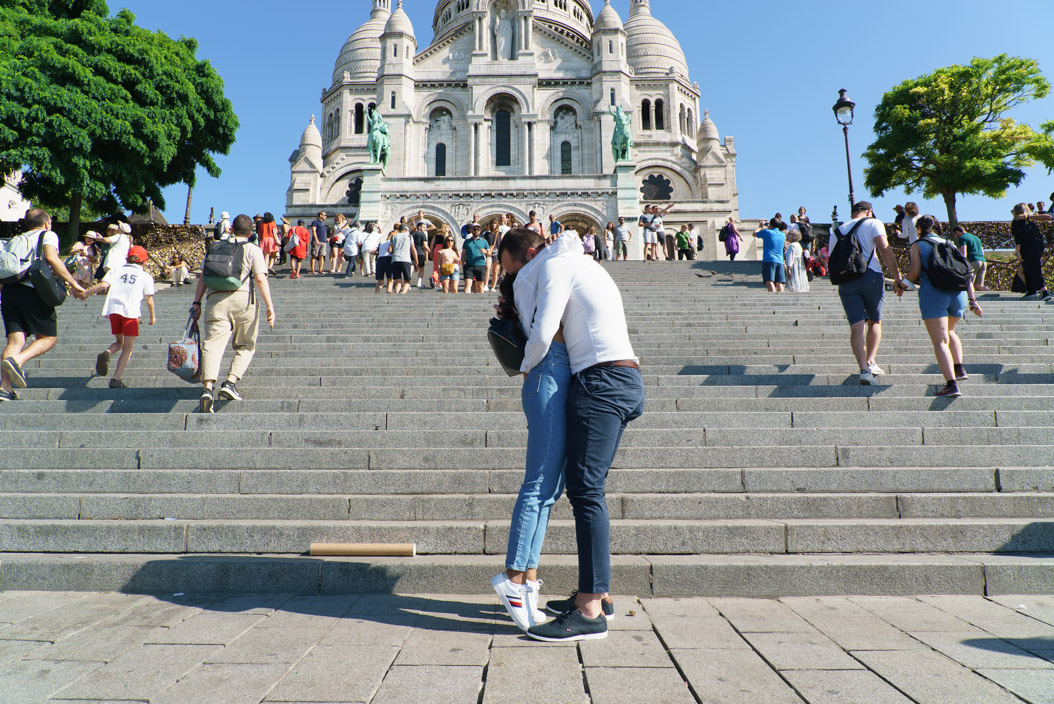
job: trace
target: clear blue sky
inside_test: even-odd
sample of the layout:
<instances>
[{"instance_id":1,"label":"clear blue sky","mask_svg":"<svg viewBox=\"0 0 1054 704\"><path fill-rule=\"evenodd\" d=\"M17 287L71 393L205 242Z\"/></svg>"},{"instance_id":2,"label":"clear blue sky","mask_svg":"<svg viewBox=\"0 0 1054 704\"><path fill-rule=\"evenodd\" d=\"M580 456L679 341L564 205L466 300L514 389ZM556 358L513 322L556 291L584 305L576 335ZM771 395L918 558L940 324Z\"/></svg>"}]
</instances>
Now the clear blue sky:
<instances>
[{"instance_id":1,"label":"clear blue sky","mask_svg":"<svg viewBox=\"0 0 1054 704\"><path fill-rule=\"evenodd\" d=\"M842 87L858 105L850 135L857 199L865 196L862 153L872 139L873 110L884 92L901 81L977 56L990 57L1004 52L1037 60L1048 79L1054 82L1054 43L1049 39L1054 7L1049 0L1017 0L1000 12L987 0L888 0L882 3L824 0L789 2L785 0L652 0L653 14L670 26L686 51L691 77L701 85L703 103L722 134L736 137L741 214L745 218L767 217L778 210L786 214L804 203L815 221L827 221L835 203L843 217L848 199L843 136L830 111ZM199 40L199 57L211 60L223 78L242 125L230 154L217 159L224 172L218 180L201 173L193 195L193 222L206 222L210 207L235 213L283 212L289 178L288 159L311 115L318 114L321 89L329 86L334 62L347 36L369 17L370 0L316 0L310 4L277 0L180 0L109 0L111 12L127 6L145 27ZM1022 185L998 201L979 196L963 197L958 210L961 220L1006 219L1013 202L1045 200L1054 189L1054 176L1034 167ZM405 0L404 6L413 21L420 50L430 43L435 0ZM891 193L873 200L880 216L891 220L892 204L912 199L943 219L946 212L942 202L923 202L920 194ZM1010 116L1034 126L1054 117L1054 96L1016 109ZM187 188L179 186L166 190L166 215L171 222L182 222ZM630 0L612 0L625 21ZM603 0L591 0L596 13Z\"/></svg>"}]
</instances>

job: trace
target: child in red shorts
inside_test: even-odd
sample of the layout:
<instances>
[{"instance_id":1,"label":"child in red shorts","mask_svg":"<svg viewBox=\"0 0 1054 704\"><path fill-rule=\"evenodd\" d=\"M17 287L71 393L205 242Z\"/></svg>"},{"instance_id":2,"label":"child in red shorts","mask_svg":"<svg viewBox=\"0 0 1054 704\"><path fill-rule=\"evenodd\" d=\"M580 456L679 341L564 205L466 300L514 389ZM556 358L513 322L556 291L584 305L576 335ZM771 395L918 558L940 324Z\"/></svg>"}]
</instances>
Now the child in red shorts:
<instances>
[{"instance_id":1,"label":"child in red shorts","mask_svg":"<svg viewBox=\"0 0 1054 704\"><path fill-rule=\"evenodd\" d=\"M108 372L110 358L115 352L121 351L113 377L109 383L109 388L127 388L121 377L131 357L136 339L139 334L139 318L141 314L141 303L145 297L150 316L149 325L154 325L156 321L153 297L155 290L154 279L141 266L147 259L147 252L142 246L134 246L129 251L126 264L109 271L101 282L88 289L82 294L83 298L106 291L107 296L102 315L109 317L112 332L116 341L97 356L95 371L100 376L105 376Z\"/></svg>"}]
</instances>

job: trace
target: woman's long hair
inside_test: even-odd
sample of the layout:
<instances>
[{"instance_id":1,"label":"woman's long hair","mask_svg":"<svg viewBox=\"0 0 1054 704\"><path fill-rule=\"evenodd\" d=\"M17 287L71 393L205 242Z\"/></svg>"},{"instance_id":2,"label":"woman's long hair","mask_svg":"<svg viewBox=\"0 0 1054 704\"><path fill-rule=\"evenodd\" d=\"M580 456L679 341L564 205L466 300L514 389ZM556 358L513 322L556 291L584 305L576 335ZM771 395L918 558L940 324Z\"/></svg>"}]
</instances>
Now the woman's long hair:
<instances>
[{"instance_id":1,"label":"woman's long hair","mask_svg":"<svg viewBox=\"0 0 1054 704\"><path fill-rule=\"evenodd\" d=\"M498 285L500 296L503 300L498 304L501 310L501 314L503 318L517 320L519 316L515 306L514 285L516 277L516 273L506 273L499 281Z\"/></svg>"}]
</instances>

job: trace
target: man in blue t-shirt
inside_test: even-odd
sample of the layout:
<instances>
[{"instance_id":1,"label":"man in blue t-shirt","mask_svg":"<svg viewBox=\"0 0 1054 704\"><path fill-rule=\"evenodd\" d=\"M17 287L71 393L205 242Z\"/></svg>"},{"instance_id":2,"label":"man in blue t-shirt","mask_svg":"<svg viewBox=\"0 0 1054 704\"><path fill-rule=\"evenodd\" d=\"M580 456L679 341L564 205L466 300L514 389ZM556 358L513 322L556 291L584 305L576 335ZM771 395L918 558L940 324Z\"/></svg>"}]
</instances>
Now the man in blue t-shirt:
<instances>
[{"instance_id":1,"label":"man in blue t-shirt","mask_svg":"<svg viewBox=\"0 0 1054 704\"><path fill-rule=\"evenodd\" d=\"M780 220L773 218L766 227L762 225L754 233L755 237L761 239L763 246L762 273L766 287L769 292L782 292L785 284L784 256L785 236L787 225Z\"/></svg>"},{"instance_id":2,"label":"man in blue t-shirt","mask_svg":"<svg viewBox=\"0 0 1054 704\"><path fill-rule=\"evenodd\" d=\"M561 234L564 230L564 226L556 219L555 215L549 214L549 227L550 235L555 236Z\"/></svg>"},{"instance_id":3,"label":"man in blue t-shirt","mask_svg":"<svg viewBox=\"0 0 1054 704\"><path fill-rule=\"evenodd\" d=\"M486 277L486 268L487 260L491 252L490 246L486 239L481 235L481 226L477 224L472 226L471 236L463 243L462 256L462 270L466 285L466 293L483 293L483 288Z\"/></svg>"},{"instance_id":4,"label":"man in blue t-shirt","mask_svg":"<svg viewBox=\"0 0 1054 704\"><path fill-rule=\"evenodd\" d=\"M328 232L328 227L325 222L328 215L324 212L319 212L317 219L311 223L312 238L310 250L311 264L311 273L319 275L325 274L325 262L329 255Z\"/></svg>"}]
</instances>

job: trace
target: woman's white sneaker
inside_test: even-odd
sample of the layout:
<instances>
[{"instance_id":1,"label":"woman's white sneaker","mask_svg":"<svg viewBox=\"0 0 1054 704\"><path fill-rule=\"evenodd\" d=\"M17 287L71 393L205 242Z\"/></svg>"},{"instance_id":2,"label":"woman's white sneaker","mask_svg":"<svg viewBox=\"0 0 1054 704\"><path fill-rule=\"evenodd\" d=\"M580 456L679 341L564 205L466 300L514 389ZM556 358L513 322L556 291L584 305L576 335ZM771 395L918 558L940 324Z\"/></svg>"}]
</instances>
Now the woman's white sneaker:
<instances>
[{"instance_id":1,"label":"woman's white sneaker","mask_svg":"<svg viewBox=\"0 0 1054 704\"><path fill-rule=\"evenodd\" d=\"M503 605L516 625L522 630L526 632L531 626L528 608L527 591L526 585L521 585L511 582L504 573L500 573L492 579L492 586Z\"/></svg>"}]
</instances>

